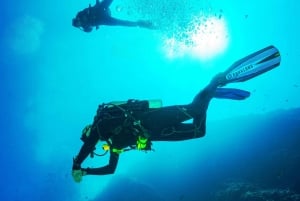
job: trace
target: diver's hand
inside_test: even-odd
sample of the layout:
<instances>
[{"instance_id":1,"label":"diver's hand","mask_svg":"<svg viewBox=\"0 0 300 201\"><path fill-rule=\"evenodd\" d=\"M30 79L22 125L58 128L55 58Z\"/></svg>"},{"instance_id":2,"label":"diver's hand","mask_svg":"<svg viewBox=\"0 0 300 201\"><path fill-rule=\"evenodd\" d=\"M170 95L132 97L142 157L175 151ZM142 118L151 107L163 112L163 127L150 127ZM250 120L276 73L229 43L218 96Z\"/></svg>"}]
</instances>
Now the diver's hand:
<instances>
[{"instance_id":1,"label":"diver's hand","mask_svg":"<svg viewBox=\"0 0 300 201\"><path fill-rule=\"evenodd\" d=\"M78 183L82 181L82 176L85 176L87 174L86 171L85 171L82 169L78 170L72 170L72 176L74 180L74 181Z\"/></svg>"}]
</instances>

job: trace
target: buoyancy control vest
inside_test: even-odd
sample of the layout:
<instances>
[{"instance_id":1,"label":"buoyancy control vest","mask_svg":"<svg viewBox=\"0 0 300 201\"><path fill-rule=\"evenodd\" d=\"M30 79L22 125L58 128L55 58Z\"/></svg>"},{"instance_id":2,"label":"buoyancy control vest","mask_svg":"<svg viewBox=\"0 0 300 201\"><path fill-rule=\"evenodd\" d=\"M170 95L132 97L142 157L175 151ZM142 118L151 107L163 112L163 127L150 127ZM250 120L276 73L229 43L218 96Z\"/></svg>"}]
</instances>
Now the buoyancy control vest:
<instances>
[{"instance_id":1,"label":"buoyancy control vest","mask_svg":"<svg viewBox=\"0 0 300 201\"><path fill-rule=\"evenodd\" d=\"M126 129L128 133L129 132L136 137L136 145L130 147L131 149L144 150L151 150L151 142L149 138L151 137L147 131L142 125L140 120L138 118L139 114L147 111L152 108L160 108L162 105L161 100L135 100L131 99L127 101L116 101L99 105L96 116L95 116L93 125L98 131L99 136L101 140L109 141L115 135L117 135Z\"/></svg>"}]
</instances>

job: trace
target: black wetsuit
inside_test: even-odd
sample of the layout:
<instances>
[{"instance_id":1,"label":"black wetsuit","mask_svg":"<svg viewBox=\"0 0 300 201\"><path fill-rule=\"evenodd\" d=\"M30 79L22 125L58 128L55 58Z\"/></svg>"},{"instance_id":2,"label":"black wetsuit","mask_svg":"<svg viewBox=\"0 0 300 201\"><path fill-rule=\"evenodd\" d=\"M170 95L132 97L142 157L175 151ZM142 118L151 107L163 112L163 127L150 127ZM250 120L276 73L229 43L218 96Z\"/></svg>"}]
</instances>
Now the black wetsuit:
<instances>
[{"instance_id":1,"label":"black wetsuit","mask_svg":"<svg viewBox=\"0 0 300 201\"><path fill-rule=\"evenodd\" d=\"M76 17L73 20L73 26L80 28L84 31L87 32L91 32L93 28L94 27L98 28L100 25L119 26L126 26L133 27L137 26L147 28L153 29L154 28L152 24L148 21L130 21L117 19L111 16L111 13L109 7L111 4L113 0L104 0L100 2L96 0L96 4L94 6L90 6L81 11L77 13Z\"/></svg>"},{"instance_id":2,"label":"black wetsuit","mask_svg":"<svg viewBox=\"0 0 300 201\"><path fill-rule=\"evenodd\" d=\"M213 96L218 85L217 81L212 81L209 85L197 94L191 104L164 107L153 109L149 109L139 112L132 113L132 117L140 122L141 127L146 131L150 141L174 141L185 140L202 137L205 135L206 127L206 112L210 101ZM83 145L73 164L73 169L80 169L82 163L91 152L93 151L98 140L105 141L110 141L111 146L109 164L106 166L98 168L81 168L89 175L102 175L114 173L119 159L119 154L112 151L112 148L122 149L136 144L137 137L134 133L135 128L132 128L132 124L128 123L129 125L123 124L127 117L121 116L111 116L103 118L99 118L99 113L95 118L92 127L90 136L85 140ZM186 124L182 122L193 118L193 123Z\"/></svg>"}]
</instances>

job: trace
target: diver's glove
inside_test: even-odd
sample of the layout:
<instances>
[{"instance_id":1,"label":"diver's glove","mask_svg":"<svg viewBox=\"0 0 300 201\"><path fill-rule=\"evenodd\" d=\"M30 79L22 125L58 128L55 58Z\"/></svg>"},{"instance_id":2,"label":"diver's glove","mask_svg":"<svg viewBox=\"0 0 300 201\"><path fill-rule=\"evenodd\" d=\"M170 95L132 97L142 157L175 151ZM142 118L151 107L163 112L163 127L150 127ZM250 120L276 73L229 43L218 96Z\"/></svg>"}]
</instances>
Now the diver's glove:
<instances>
[{"instance_id":1,"label":"diver's glove","mask_svg":"<svg viewBox=\"0 0 300 201\"><path fill-rule=\"evenodd\" d=\"M75 158L73 158L72 174L72 176L75 182L79 183L80 181L81 183L82 177L82 176L86 175L86 171L80 167L82 166L76 162L76 158L77 160L76 156Z\"/></svg>"},{"instance_id":2,"label":"diver's glove","mask_svg":"<svg viewBox=\"0 0 300 201\"><path fill-rule=\"evenodd\" d=\"M85 176L87 173L85 170L81 169L77 170L72 170L72 176L74 180L74 181L78 183L82 181L82 176Z\"/></svg>"}]
</instances>

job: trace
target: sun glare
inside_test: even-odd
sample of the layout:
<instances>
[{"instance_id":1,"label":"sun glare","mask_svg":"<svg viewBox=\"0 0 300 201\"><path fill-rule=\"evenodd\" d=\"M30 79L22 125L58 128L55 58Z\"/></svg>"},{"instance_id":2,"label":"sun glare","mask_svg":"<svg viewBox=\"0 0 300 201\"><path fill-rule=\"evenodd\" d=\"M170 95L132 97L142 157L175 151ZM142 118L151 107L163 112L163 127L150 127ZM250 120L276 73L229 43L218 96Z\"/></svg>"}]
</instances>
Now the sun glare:
<instances>
[{"instance_id":1,"label":"sun glare","mask_svg":"<svg viewBox=\"0 0 300 201\"><path fill-rule=\"evenodd\" d=\"M202 60L207 60L211 59L221 53L225 50L228 44L228 34L225 19L220 17L212 16L205 16L201 15L194 18L188 27L181 30L172 37L165 39L164 49L167 57L171 59L181 57L188 55Z\"/></svg>"}]
</instances>

